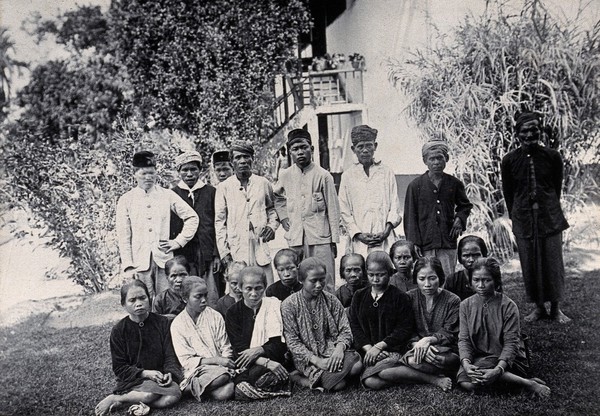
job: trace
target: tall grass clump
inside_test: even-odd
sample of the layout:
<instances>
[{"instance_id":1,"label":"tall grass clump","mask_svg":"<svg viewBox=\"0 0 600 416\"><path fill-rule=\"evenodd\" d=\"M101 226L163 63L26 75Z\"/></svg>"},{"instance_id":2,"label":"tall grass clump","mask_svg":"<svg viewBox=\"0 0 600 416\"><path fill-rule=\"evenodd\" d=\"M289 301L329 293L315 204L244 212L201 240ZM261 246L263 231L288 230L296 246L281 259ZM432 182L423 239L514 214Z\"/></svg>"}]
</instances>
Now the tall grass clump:
<instances>
[{"instance_id":1,"label":"tall grass clump","mask_svg":"<svg viewBox=\"0 0 600 416\"><path fill-rule=\"evenodd\" d=\"M518 146L514 133L514 114L524 110L539 111L543 116L545 144L560 151L565 163L565 178L562 204L568 214L579 210L589 196L598 192L598 185L594 180L591 167L600 162L600 22L586 23L584 5L573 20L551 14L540 0L525 0L520 13L510 14L506 9L506 2L489 2L485 13L480 17L468 16L449 36L442 38L433 46L413 51L409 59L390 61L389 80L411 99L407 109L412 120L419 125L424 136L442 138L448 141L456 176L466 184L467 193L475 206L470 218L471 228L484 234L496 255L506 258L513 254L514 243L501 189L500 164L503 155Z\"/></svg>"}]
</instances>

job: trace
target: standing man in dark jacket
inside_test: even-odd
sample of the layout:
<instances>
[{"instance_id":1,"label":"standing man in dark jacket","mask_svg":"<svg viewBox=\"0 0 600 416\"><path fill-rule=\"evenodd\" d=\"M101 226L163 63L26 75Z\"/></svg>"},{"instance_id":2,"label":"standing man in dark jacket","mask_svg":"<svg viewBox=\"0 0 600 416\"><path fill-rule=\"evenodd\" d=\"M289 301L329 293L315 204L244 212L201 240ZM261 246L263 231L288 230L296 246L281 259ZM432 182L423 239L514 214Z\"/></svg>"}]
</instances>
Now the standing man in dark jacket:
<instances>
[{"instance_id":1,"label":"standing man in dark jacket","mask_svg":"<svg viewBox=\"0 0 600 416\"><path fill-rule=\"evenodd\" d=\"M467 197L464 184L457 178L444 172L449 156L447 143L441 140L431 140L423 145L422 152L423 161L428 168L425 173L411 182L407 188L404 212L404 230L407 239L412 241L419 256L434 256L441 261L445 275L449 276L455 272L457 239L466 228L467 219L473 206Z\"/></svg>"},{"instance_id":2,"label":"standing man in dark jacket","mask_svg":"<svg viewBox=\"0 0 600 416\"><path fill-rule=\"evenodd\" d=\"M517 244L528 299L537 305L536 309L524 319L529 322L549 317L544 302L551 302L550 318L561 323L566 323L571 320L558 307L564 291L564 277L565 273L562 254L562 232L569 227L561 209L560 200L563 178L563 162L559 152L540 145L541 129L539 114L525 111L517 116L515 130L521 146L503 157L501 168L503 191Z\"/></svg>"},{"instance_id":3,"label":"standing man in dark jacket","mask_svg":"<svg viewBox=\"0 0 600 416\"><path fill-rule=\"evenodd\" d=\"M176 167L179 173L181 180L172 190L192 207L193 207L199 218L199 225L193 239L182 248L176 251L175 255L184 255L191 266L191 274L203 277L206 281L208 290L207 299L210 306L214 308L219 297L218 285L214 273L219 271L221 265L216 247L214 220L215 214L214 204L216 191L214 187L206 183L200 178L202 159L201 155L195 151L191 151L179 155L175 160ZM183 225L181 220L176 215L171 215L171 235L177 235Z\"/></svg>"}]
</instances>

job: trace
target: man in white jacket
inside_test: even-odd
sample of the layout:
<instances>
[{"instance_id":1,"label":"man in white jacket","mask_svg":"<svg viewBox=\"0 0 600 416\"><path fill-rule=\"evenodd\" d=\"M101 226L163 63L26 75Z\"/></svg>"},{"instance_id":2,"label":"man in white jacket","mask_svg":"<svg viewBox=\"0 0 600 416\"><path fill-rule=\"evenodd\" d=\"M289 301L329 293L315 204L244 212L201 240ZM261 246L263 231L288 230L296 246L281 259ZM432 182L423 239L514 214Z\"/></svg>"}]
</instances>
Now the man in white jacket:
<instances>
[{"instance_id":1,"label":"man in white jacket","mask_svg":"<svg viewBox=\"0 0 600 416\"><path fill-rule=\"evenodd\" d=\"M133 275L145 283L152 298L169 287L165 274L164 265L173 255L173 251L184 246L193 238L199 223L197 214L186 202L173 192L157 185L156 164L154 154L148 151L140 151L133 156L134 175L137 186L120 197L117 204L116 217L116 228L123 273ZM180 217L184 224L181 232L173 239L169 240L171 211Z\"/></svg>"},{"instance_id":2,"label":"man in white jacket","mask_svg":"<svg viewBox=\"0 0 600 416\"><path fill-rule=\"evenodd\" d=\"M266 178L252 173L252 166L254 155L254 150L251 145L239 141L231 146L231 159L235 174L218 184L215 199L215 228L218 251L221 259L226 267L233 261L242 261L249 265L258 265L264 269L269 284L273 283L273 275L271 267L271 259L267 242L273 240L279 221L274 205L273 191L270 183Z\"/></svg>"},{"instance_id":3,"label":"man in white jacket","mask_svg":"<svg viewBox=\"0 0 600 416\"><path fill-rule=\"evenodd\" d=\"M371 250L379 250L388 251L396 238L394 230L402 220L401 211L396 180L392 169L375 160L374 155L377 148L377 130L365 125L361 125L353 128L351 132L352 149L357 157L357 162L342 174L339 192L340 209L342 221L351 238L351 244L352 252L366 256Z\"/></svg>"}]
</instances>

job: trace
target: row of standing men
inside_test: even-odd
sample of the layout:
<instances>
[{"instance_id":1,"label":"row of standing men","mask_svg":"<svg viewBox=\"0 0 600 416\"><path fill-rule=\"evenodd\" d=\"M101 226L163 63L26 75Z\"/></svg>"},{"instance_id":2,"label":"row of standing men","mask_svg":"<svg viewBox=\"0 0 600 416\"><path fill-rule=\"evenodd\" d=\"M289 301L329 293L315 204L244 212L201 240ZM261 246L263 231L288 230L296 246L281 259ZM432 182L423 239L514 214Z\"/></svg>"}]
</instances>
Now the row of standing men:
<instances>
[{"instance_id":1,"label":"row of standing men","mask_svg":"<svg viewBox=\"0 0 600 416\"><path fill-rule=\"evenodd\" d=\"M183 254L192 264L194 274L205 277L209 286L209 304L214 305L219 297L221 280L214 274L234 261L263 267L270 285L273 279L268 242L272 240L279 225L283 226L289 247L305 257L317 257L326 264L328 276L326 291L335 291L335 259L342 225L350 239L348 251L364 255L373 250L388 250L397 238L395 230L403 220L395 176L391 169L375 159L378 131L366 125L353 127L351 134L352 148L358 162L343 173L338 194L331 174L312 161L312 138L306 130L296 129L288 133L287 146L293 165L281 172L274 187L267 179L252 172L254 148L245 142L235 142L228 151L215 154L213 163L218 176L230 165L233 173L214 188L200 179L202 159L198 152L188 152L178 156L175 163L182 180L170 191L156 185L156 164L152 153L144 151L134 155L135 176L138 186L121 197L117 205L117 232L123 270L146 282L152 296L168 288L163 264L175 254ZM551 317L563 323L569 320L557 307L564 288L564 268L562 261L561 232L569 226L560 207L563 165L559 153L540 145L540 119L536 113L521 113L516 120L516 132L522 147L508 154L502 162L503 191L517 240L528 298L538 306L528 319L541 319L548 316L543 302L551 301ZM455 177L444 172L449 156L448 143L433 139L423 145L422 156L428 170L409 184L404 203L404 231L407 239L413 242L419 255L435 256L441 261L447 276L455 272L457 239L465 229L472 206L466 194L464 184Z\"/></svg>"}]
</instances>

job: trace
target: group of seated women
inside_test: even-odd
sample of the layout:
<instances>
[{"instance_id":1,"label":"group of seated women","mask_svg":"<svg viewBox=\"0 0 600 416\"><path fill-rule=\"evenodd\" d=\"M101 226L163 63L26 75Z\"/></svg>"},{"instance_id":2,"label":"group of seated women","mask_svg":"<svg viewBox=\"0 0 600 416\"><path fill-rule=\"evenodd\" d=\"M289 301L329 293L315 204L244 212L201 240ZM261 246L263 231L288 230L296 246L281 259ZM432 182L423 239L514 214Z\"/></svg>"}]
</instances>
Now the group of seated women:
<instances>
[{"instance_id":1,"label":"group of seated women","mask_svg":"<svg viewBox=\"0 0 600 416\"><path fill-rule=\"evenodd\" d=\"M291 395L291 384L323 391L339 391L356 382L368 389L378 390L388 386L411 383L428 383L446 392L452 388L454 379L459 387L467 391L493 387L500 383L517 386L540 397L549 396L550 390L541 379L527 377L528 364L520 332L519 312L515 303L501 292L501 273L497 260L482 255L488 251L476 237L464 237L459 248L459 259L465 268L466 284L455 275L447 282L441 264L435 257L416 258L410 242L397 242L389 253L372 251L365 261L360 255L350 254L342 258L340 270L352 295L348 308L335 295L325 291L326 266L316 258L303 259L293 273L299 286L297 291L290 290L283 301L274 296L265 296L268 281L261 267L242 267L230 278L231 290L241 297L226 308L224 316L207 305L207 285L201 277L185 275L184 269L172 266L167 271L173 293L166 296L179 296L184 309L163 314L152 312L148 290L142 282L134 280L121 288L121 302L128 315L113 327L110 339L113 370L119 380L115 391L96 406L96 415L102 415L122 406L165 408L177 402L183 394L190 394L199 401L205 398L216 400L249 400ZM464 299L444 288L449 282L464 293L468 282L472 294ZM292 260L284 269L287 278L294 264ZM415 287L406 292L409 283ZM183 275L171 279L171 274Z\"/></svg>"}]
</instances>

